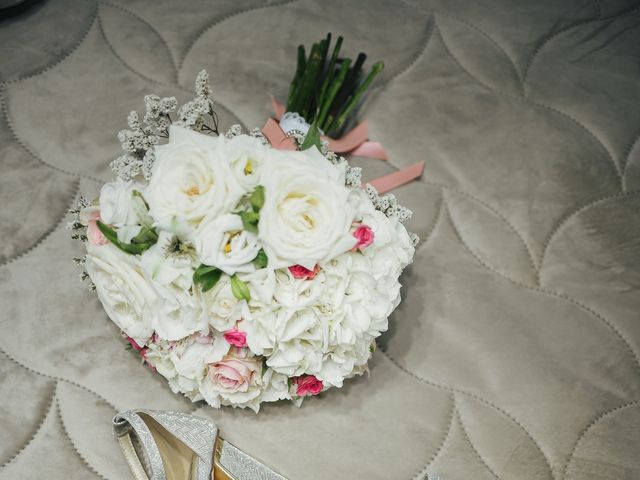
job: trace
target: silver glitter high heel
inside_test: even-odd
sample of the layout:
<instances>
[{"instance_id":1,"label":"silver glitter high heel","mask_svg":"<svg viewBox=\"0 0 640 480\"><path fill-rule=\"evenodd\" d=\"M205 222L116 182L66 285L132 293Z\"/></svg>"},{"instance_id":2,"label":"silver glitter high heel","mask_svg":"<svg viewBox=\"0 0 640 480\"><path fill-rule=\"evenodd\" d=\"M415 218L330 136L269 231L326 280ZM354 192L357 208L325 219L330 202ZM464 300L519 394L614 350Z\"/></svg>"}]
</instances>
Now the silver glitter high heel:
<instances>
[{"instance_id":1,"label":"silver glitter high heel","mask_svg":"<svg viewBox=\"0 0 640 480\"><path fill-rule=\"evenodd\" d=\"M113 420L113 430L135 479L140 480L287 480L220 437L214 424L207 419L179 412L144 410L129 411L118 413Z\"/></svg>"}]
</instances>

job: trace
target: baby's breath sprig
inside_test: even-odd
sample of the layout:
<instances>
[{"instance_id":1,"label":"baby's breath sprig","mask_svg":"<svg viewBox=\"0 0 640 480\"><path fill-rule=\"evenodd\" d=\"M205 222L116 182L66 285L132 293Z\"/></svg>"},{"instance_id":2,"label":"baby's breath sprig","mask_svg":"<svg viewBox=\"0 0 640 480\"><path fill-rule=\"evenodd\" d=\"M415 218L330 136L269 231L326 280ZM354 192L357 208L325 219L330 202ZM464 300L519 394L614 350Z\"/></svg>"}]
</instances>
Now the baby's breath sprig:
<instances>
[{"instance_id":1,"label":"baby's breath sprig","mask_svg":"<svg viewBox=\"0 0 640 480\"><path fill-rule=\"evenodd\" d=\"M214 103L211 97L212 91L210 84L210 76L206 70L202 70L198 74L195 81L195 91L196 97L192 100L184 104L178 111L179 121L178 123L184 126L200 132L206 132L219 135L219 129L218 116L214 109ZM213 124L212 127L206 123L206 117L211 117Z\"/></svg>"},{"instance_id":2,"label":"baby's breath sprig","mask_svg":"<svg viewBox=\"0 0 640 480\"><path fill-rule=\"evenodd\" d=\"M82 195L80 195L78 202L76 206L68 210L69 214L73 215L73 219L67 223L66 229L72 231L71 238L75 240L79 240L83 242L87 240L86 230L87 226L82 221L80 217L82 210L83 210L91 205L89 201Z\"/></svg>"},{"instance_id":3,"label":"baby's breath sprig","mask_svg":"<svg viewBox=\"0 0 640 480\"><path fill-rule=\"evenodd\" d=\"M111 167L117 177L126 180L132 180L141 175L147 181L151 176L155 159L155 147L161 140L169 138L169 128L174 122L171 115L175 111L177 116L176 124L199 132L219 135L219 127L218 116L214 109L214 103L211 97L212 93L209 74L204 69L198 73L195 82L195 97L178 108L176 97L166 97L162 98L154 94L144 96L145 114L141 121L136 111L131 111L126 119L128 128L120 131L117 136L125 153L112 161ZM207 123L209 116L211 121Z\"/></svg>"},{"instance_id":4,"label":"baby's breath sprig","mask_svg":"<svg viewBox=\"0 0 640 480\"><path fill-rule=\"evenodd\" d=\"M410 219L413 214L411 210L403 206L399 205L396 196L393 194L379 195L376 189L370 184L366 184L365 191L376 209L384 213L387 217L396 219L402 223ZM416 241L413 238L412 241Z\"/></svg>"},{"instance_id":5,"label":"baby's breath sprig","mask_svg":"<svg viewBox=\"0 0 640 480\"><path fill-rule=\"evenodd\" d=\"M128 129L124 129L118 132L118 138L125 153L110 164L117 176L125 180L130 180L142 173L145 178L149 179L155 157L154 148L158 143L160 137L168 138L168 128L171 123L170 113L176 108L177 104L175 97L160 98L156 95L148 95L144 97L146 112L141 123L137 111L131 111L127 118Z\"/></svg>"}]
</instances>

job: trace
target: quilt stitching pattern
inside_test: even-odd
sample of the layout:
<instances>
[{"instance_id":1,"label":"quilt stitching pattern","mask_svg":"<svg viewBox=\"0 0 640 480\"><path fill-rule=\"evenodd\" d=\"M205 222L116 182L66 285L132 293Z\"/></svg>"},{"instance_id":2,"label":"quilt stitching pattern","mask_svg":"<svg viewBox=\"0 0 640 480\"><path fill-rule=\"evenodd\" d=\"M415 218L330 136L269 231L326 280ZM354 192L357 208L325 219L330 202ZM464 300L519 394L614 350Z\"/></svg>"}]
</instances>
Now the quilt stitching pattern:
<instances>
[{"instance_id":1,"label":"quilt stitching pattern","mask_svg":"<svg viewBox=\"0 0 640 480\"><path fill-rule=\"evenodd\" d=\"M26 203L36 227L26 226L29 236L0 260L0 326L12 334L0 338L2 376L41 393L31 395L5 380L16 396L2 396L5 420L16 419L0 444L0 478L83 478L126 479L127 468L110 436L110 416L119 409L141 407L178 409L211 417L233 441L291 478L423 478L430 472L449 478L512 478L595 479L605 475L640 476L640 328L636 322L640 301L640 242L628 239L629 231L640 233L640 171L633 166L640 131L640 115L609 118L620 136L603 126L598 109L588 110L577 90L574 103L558 104L554 91L565 87L553 75L578 76L591 67L594 82L613 100L639 103L640 95L628 97L640 78L640 70L632 48L622 49L616 42L640 41L640 25L616 26L640 12L638 2L541 2L530 11L501 0L478 2L383 0L345 4L311 0L194 2L191 12L180 12L167 2L107 0L79 3L83 21L71 26L64 48L39 51L39 43L9 47L25 56L0 72L3 125L0 135L0 163L15 184L35 172L52 183L58 174L73 180L68 191L43 191L44 204L28 204L28 186L14 195L0 179L0 199L8 206L0 221L1 241L14 242L11 212ZM119 104L138 105L144 92L185 92L199 64L214 73L215 98L227 122L255 125L266 118L269 94L284 95L295 45L331 29L389 62L369 106L371 129L392 155L390 162L362 164L376 172L387 172L424 158L426 177L396 192L414 206L413 228L424 237L405 281L405 298L375 356L371 379L357 380L342 393L329 394L293 412L289 406L267 408L259 417L231 410L213 411L176 397L128 354L95 299L74 282L71 260L78 250L67 238L62 209L82 192L92 196L108 175L108 163L117 145L111 136L126 114ZM15 29L30 28L45 35L55 24L46 3L20 23L0 27L0 44L9 45ZM381 465L374 429L391 417L397 441L387 447L388 461ZM509 130L521 118L530 122L539 143L523 140L519 158L512 155L521 140ZM609 78L596 57L600 50L624 67L615 79ZM121 88L123 100L117 105L106 105L100 88ZM67 471L51 471L57 452L69 459ZM213 18L207 25L189 28L189 14ZM36 50L50 61L32 72L30 60ZM317 433L320 451L305 450L309 430ZM140 46L152 42L162 54L148 59ZM516 172L526 169L538 184L528 184ZM101 349L96 365L86 361L96 345ZM286 454L291 445L303 445L297 459ZM29 460L42 448L48 454L40 464ZM530 29L516 29L510 23L525 22L531 13ZM587 43L597 34L607 36L596 48ZM171 81L153 76L160 68L169 71ZM477 117L480 108L501 113ZM287 31L280 19L295 20ZM282 445L263 438L286 438ZM92 84L97 91L75 91ZM562 57L565 48L576 57Z\"/></svg>"}]
</instances>

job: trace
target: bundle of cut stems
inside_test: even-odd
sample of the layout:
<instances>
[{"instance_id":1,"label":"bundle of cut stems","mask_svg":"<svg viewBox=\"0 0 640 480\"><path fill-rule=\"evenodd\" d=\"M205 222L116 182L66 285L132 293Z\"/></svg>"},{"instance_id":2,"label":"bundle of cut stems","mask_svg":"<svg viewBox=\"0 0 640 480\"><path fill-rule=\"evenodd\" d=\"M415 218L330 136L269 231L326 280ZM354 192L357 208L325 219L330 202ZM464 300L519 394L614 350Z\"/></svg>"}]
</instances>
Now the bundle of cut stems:
<instances>
[{"instance_id":1,"label":"bundle of cut stems","mask_svg":"<svg viewBox=\"0 0 640 480\"><path fill-rule=\"evenodd\" d=\"M385 65L380 60L374 64L368 74L364 76L362 68L367 56L361 52L353 63L350 58L339 57L344 37L339 36L330 55L331 33L328 33L325 39L313 44L307 57L303 44L299 46L296 72L289 89L286 111L299 113L312 126L307 139L312 144L317 142L315 136L319 137L318 128L328 136L334 138L340 137L349 118L361 101L365 93Z\"/></svg>"}]
</instances>

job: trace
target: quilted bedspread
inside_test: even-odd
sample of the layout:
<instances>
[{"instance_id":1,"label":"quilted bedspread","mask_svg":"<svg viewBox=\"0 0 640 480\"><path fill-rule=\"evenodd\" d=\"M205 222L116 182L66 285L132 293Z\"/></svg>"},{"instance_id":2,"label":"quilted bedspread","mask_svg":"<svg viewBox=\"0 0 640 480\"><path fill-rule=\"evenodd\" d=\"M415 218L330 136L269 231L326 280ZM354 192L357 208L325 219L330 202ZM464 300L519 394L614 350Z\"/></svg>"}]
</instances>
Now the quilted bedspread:
<instances>
[{"instance_id":1,"label":"quilted bedspread","mask_svg":"<svg viewBox=\"0 0 640 480\"><path fill-rule=\"evenodd\" d=\"M429 473L443 479L639 479L640 470L640 5L630 0L374 0L364 1L155 0L50 0L17 18L0 22L0 401L0 479L127 479L130 475L110 429L110 419L117 410L139 407L188 411L215 419L228 439L291 479L423 479ZM234 123L256 128L270 115L270 95L284 97L295 65L295 47L321 38L328 30L345 36L348 53L367 51L372 59L385 59L386 67L366 107L372 139L383 143L391 160L352 159L370 179L423 160L427 162L423 178L395 191L401 201L416 212L408 226L422 237L415 263L404 275L403 300L372 359L371 374L305 402L301 409L286 403L267 406L260 412L209 408L172 394L164 380L139 364L91 292L78 280L79 270L70 259L83 251L66 230L67 212L81 192L91 199L111 176L109 163L120 151L115 135L147 92L187 99L197 72L205 66L213 76L217 109L224 128Z\"/></svg>"}]
</instances>

